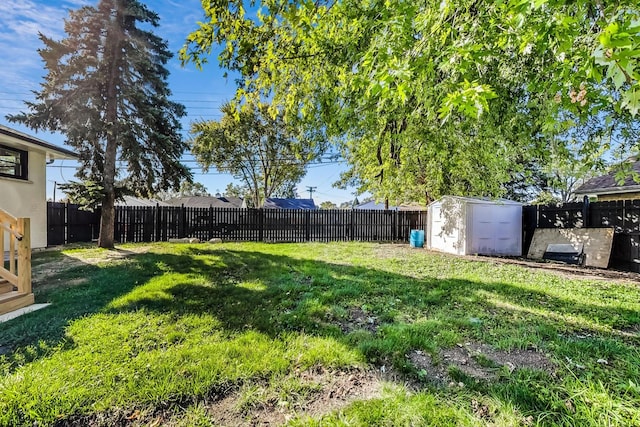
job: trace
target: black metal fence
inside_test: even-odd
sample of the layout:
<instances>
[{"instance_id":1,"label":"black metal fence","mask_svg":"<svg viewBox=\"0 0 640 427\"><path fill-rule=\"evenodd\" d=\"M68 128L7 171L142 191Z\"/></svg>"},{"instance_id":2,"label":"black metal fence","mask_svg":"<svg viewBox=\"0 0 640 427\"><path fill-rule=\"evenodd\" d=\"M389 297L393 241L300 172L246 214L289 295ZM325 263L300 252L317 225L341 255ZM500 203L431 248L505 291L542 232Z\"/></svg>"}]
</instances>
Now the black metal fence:
<instances>
[{"instance_id":1,"label":"black metal fence","mask_svg":"<svg viewBox=\"0 0 640 427\"><path fill-rule=\"evenodd\" d=\"M408 241L411 229L425 229L427 224L427 211L376 211L354 210L290 210L169 207L157 206L153 207L116 207L115 240L119 242L149 242L166 241L170 239L191 237L206 241L215 238L231 241L294 242L319 241ZM76 242L86 242L97 239L99 228L99 212L88 212L79 210L77 205L48 202L48 246Z\"/></svg>"},{"instance_id":2,"label":"black metal fence","mask_svg":"<svg viewBox=\"0 0 640 427\"><path fill-rule=\"evenodd\" d=\"M115 238L117 242L156 242L176 238L193 237L203 240L218 238L229 241L293 242L320 241L408 241L411 229L427 229L427 211L307 210L243 209L169 207L116 207ZM611 227L615 230L610 267L631 271L640 272L640 200L585 203L568 203L557 205L523 206L523 254L527 253L535 228ZM48 246L79 242L88 242L98 238L100 212L81 211L77 205L48 202Z\"/></svg>"},{"instance_id":3,"label":"black metal fence","mask_svg":"<svg viewBox=\"0 0 640 427\"><path fill-rule=\"evenodd\" d=\"M556 205L524 206L523 211L524 254L526 254L532 239L535 228L607 227L611 227L615 230L609 267L630 271L640 272L640 200L627 200L625 201L611 201L587 203L568 203Z\"/></svg>"},{"instance_id":4,"label":"black metal fence","mask_svg":"<svg viewBox=\"0 0 640 427\"><path fill-rule=\"evenodd\" d=\"M78 205L53 202L47 202L47 245L52 246L80 242L90 242L98 238L99 228L100 213L81 210Z\"/></svg>"}]
</instances>

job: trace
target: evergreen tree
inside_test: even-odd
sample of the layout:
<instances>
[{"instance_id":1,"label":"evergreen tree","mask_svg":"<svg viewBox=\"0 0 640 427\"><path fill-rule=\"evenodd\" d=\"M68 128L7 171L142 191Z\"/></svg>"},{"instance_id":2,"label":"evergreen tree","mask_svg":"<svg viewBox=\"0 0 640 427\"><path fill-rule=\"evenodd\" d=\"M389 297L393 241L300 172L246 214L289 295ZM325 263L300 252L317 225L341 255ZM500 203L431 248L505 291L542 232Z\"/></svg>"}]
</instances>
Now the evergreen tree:
<instances>
[{"instance_id":1,"label":"evergreen tree","mask_svg":"<svg viewBox=\"0 0 640 427\"><path fill-rule=\"evenodd\" d=\"M172 56L166 42L152 32L139 26L158 27L159 16L136 0L100 0L97 6L86 6L71 12L65 23L66 38L57 41L40 34L44 47L38 51L44 62L47 73L34 102L25 102L29 111L7 117L10 121L22 123L37 131L41 129L64 133L66 142L77 150L80 156L80 167L76 175L82 180L94 182L102 188L102 211L99 242L100 247L113 247L114 231L116 180L123 177L128 188L138 194L147 196L168 188L178 186L184 178L191 179L190 171L178 161L186 147L179 134L180 126L178 119L184 115L184 106L169 100L170 93L166 80L169 73L165 65Z\"/></svg>"}]
</instances>

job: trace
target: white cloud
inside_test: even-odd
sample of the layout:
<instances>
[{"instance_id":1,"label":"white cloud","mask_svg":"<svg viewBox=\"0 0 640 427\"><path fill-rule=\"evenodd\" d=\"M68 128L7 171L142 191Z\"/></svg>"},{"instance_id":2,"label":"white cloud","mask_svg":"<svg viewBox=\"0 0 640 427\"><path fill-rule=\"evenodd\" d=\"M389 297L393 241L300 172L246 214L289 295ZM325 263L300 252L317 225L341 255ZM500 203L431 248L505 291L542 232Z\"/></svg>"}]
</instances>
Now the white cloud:
<instances>
[{"instance_id":1,"label":"white cloud","mask_svg":"<svg viewBox=\"0 0 640 427\"><path fill-rule=\"evenodd\" d=\"M67 15L68 8L64 6L51 6L32 0L1 0L0 5L0 58L3 64L0 71L0 121L4 122L4 115L9 114L15 114L25 107L21 100L33 98L31 91L37 89L40 80L44 72L37 50L43 46L37 34L42 33L50 37L59 38L63 35L64 19Z\"/></svg>"}]
</instances>

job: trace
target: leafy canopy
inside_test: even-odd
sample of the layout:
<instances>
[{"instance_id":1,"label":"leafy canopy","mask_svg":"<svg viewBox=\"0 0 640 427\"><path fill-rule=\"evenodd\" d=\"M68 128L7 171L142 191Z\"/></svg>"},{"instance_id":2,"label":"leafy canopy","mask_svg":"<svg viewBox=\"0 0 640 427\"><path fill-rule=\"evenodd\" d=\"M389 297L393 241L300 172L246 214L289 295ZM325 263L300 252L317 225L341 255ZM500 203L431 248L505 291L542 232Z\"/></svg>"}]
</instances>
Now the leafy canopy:
<instances>
[{"instance_id":1,"label":"leafy canopy","mask_svg":"<svg viewBox=\"0 0 640 427\"><path fill-rule=\"evenodd\" d=\"M246 12L255 2L237 0L226 2L206 0L202 2L206 18L190 36L181 52L181 60L202 66L214 48L221 45L220 65L240 74L236 103L268 96L283 113L286 120L323 131L341 146L351 168L343 177L342 184L351 183L378 196L399 199L433 198L446 192L455 194L498 195L507 191L506 184L515 178L527 180L527 164L545 163L550 155L546 141L553 137L566 142L566 129L558 118L568 113L576 117L575 126L592 117L610 117L609 130L619 122L633 122L640 106L640 25L637 1L606 2L543 0L532 2L513 0L479 2L471 0L414 2L403 0L264 0L258 3L256 16Z\"/></svg>"},{"instance_id":2,"label":"leafy canopy","mask_svg":"<svg viewBox=\"0 0 640 427\"><path fill-rule=\"evenodd\" d=\"M191 142L191 152L206 171L210 167L232 174L243 183L244 187L236 190L241 193L247 193L251 206L260 207L266 198L278 195L295 193L295 184L304 176L307 164L317 159L324 152L324 144L316 141L286 125L281 114L272 115L268 105L258 105L238 111L230 104L225 104L221 109L223 116L219 121L200 121L192 124L191 132L194 136Z\"/></svg>"}]
</instances>

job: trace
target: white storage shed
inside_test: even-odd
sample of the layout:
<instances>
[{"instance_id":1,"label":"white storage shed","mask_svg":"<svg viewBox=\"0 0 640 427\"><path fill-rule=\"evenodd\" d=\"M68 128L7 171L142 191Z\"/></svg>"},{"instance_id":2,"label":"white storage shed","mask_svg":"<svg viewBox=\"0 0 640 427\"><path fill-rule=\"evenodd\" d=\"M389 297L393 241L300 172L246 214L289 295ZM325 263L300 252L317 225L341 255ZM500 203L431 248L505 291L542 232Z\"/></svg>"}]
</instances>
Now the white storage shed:
<instances>
[{"instance_id":1,"label":"white storage shed","mask_svg":"<svg viewBox=\"0 0 640 427\"><path fill-rule=\"evenodd\" d=\"M450 196L444 197L428 205L428 224L426 236L426 248L461 255L485 255L522 256L522 204L513 201L502 199L493 200L489 199Z\"/></svg>"}]
</instances>

